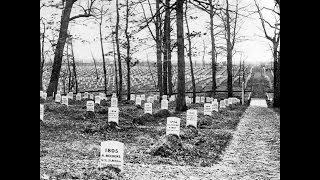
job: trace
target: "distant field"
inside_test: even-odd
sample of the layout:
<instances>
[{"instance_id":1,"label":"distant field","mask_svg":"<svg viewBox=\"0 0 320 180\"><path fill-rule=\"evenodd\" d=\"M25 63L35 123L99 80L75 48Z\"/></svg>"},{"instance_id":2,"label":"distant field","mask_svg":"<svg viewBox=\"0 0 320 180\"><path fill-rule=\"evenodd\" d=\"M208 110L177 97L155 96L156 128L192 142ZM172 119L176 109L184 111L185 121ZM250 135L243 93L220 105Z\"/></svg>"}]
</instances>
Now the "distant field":
<instances>
[{"instance_id":1,"label":"distant field","mask_svg":"<svg viewBox=\"0 0 320 180\"><path fill-rule=\"evenodd\" d=\"M156 67L152 66L138 65L131 68L131 93L142 92L157 91L156 85L157 83L157 71ZM90 91L104 90L104 85L103 70L102 66L97 66L98 72L98 80L94 66L95 65L77 66L78 86L79 92ZM196 82L196 91L210 91L212 86L212 72L210 64L205 66L196 66L194 69L195 78ZM219 66L217 69L218 70L216 80L218 86L217 90L226 90L227 80L227 74L226 67ZM115 90L114 71L114 67L108 66L107 69L107 88L108 92L112 92ZM68 91L68 75L65 67L63 67L60 76L58 89L64 90L64 86L66 87L66 91ZM239 66L234 66L233 71L234 90L240 90L242 79L242 72L240 72L241 77L241 81L239 85ZM191 74L190 67L186 66L186 91L192 91ZM48 86L51 71L51 67L47 66L46 65L43 80L44 87ZM176 92L177 84L177 66L172 66L173 76L172 81L173 85L173 91ZM124 93L126 90L126 67L123 70L123 87ZM245 77L246 79L250 72L250 66L246 66L245 73Z\"/></svg>"}]
</instances>

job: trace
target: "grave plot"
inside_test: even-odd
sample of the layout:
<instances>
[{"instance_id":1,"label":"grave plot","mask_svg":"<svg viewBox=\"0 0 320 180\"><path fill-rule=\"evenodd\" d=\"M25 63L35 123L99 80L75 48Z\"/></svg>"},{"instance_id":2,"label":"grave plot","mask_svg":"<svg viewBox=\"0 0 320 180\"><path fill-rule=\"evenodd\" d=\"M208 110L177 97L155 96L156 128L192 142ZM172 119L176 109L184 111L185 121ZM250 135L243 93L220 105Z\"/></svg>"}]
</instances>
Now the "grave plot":
<instances>
[{"instance_id":1,"label":"grave plot","mask_svg":"<svg viewBox=\"0 0 320 180\"><path fill-rule=\"evenodd\" d=\"M57 103L52 99L47 100L42 102L43 106L43 117L40 115L41 122L40 127L40 173L61 178L77 178L98 179L103 177L114 178L121 178L125 170L121 171L122 165L117 168L112 166L100 167L101 156L108 157L108 154L101 153L102 149L102 142L109 141L115 141L123 143L124 148L123 153L123 167L128 163L147 164L158 165L162 164L183 166L188 165L196 167L207 167L217 163L221 160L221 156L232 138L232 133L235 129L242 115L246 108L239 103L231 105L217 112L205 113L209 108L202 103L188 105L189 109L196 110L187 115L187 112L174 112L175 100L168 98L168 108L162 108L158 97L154 98L151 106L147 102L151 94L145 94L145 100L141 100L140 105L136 105L135 101L111 103L111 97L98 104L91 105L88 112L87 103L88 99L81 99L80 101L69 99L68 106ZM174 123L169 127L168 119L173 117L179 119L179 124ZM116 107L118 110L110 110L111 106ZM134 98L141 97L141 94L136 94ZM224 97L218 97L219 103ZM110 153L118 151L113 148ZM117 158L122 155L113 155ZM122 163L121 159L116 162ZM173 133L178 131L178 135Z\"/></svg>"}]
</instances>

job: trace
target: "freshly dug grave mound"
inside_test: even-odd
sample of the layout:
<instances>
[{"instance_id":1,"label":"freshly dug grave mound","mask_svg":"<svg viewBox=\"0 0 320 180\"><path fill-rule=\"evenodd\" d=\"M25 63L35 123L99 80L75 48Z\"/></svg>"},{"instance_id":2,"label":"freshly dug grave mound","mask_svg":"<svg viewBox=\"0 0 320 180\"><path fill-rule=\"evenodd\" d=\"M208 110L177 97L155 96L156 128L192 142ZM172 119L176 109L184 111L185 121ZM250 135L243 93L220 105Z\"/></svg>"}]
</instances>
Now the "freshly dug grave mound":
<instances>
[{"instance_id":1,"label":"freshly dug grave mound","mask_svg":"<svg viewBox=\"0 0 320 180\"><path fill-rule=\"evenodd\" d=\"M104 99L100 101L100 105L102 106L106 106L109 107L110 106L110 102L108 102L108 101Z\"/></svg>"},{"instance_id":2,"label":"freshly dug grave mound","mask_svg":"<svg viewBox=\"0 0 320 180\"><path fill-rule=\"evenodd\" d=\"M198 130L196 129L197 128L191 125L189 125L185 128L181 129L180 134L180 138L183 140L188 139L192 139L198 136Z\"/></svg>"},{"instance_id":3,"label":"freshly dug grave mound","mask_svg":"<svg viewBox=\"0 0 320 180\"><path fill-rule=\"evenodd\" d=\"M147 113L145 114L142 115L142 116L134 118L132 122L133 124L144 125L148 122L154 122L155 120L155 119L151 114Z\"/></svg>"},{"instance_id":4,"label":"freshly dug grave mound","mask_svg":"<svg viewBox=\"0 0 320 180\"><path fill-rule=\"evenodd\" d=\"M212 124L213 119L212 117L207 115L200 114L198 115L198 119L197 126L201 129L206 128L210 128L210 127Z\"/></svg>"},{"instance_id":5,"label":"freshly dug grave mound","mask_svg":"<svg viewBox=\"0 0 320 180\"><path fill-rule=\"evenodd\" d=\"M157 118L163 118L170 117L172 115L169 110L165 109L162 109L153 114L154 117Z\"/></svg>"},{"instance_id":6,"label":"freshly dug grave mound","mask_svg":"<svg viewBox=\"0 0 320 180\"><path fill-rule=\"evenodd\" d=\"M183 150L181 139L176 135L172 134L168 135L167 135L161 138L158 143L156 143L152 148L151 146L150 154L154 156L167 157L168 157L179 151Z\"/></svg>"},{"instance_id":7,"label":"freshly dug grave mound","mask_svg":"<svg viewBox=\"0 0 320 180\"><path fill-rule=\"evenodd\" d=\"M119 113L119 117L130 120L134 119L135 117L130 114L129 113L120 111Z\"/></svg>"},{"instance_id":8,"label":"freshly dug grave mound","mask_svg":"<svg viewBox=\"0 0 320 180\"><path fill-rule=\"evenodd\" d=\"M104 107L99 106L96 111L98 114L108 114L108 109Z\"/></svg>"},{"instance_id":9,"label":"freshly dug grave mound","mask_svg":"<svg viewBox=\"0 0 320 180\"><path fill-rule=\"evenodd\" d=\"M86 111L84 115L85 119L94 120L96 117L95 113L91 111Z\"/></svg>"},{"instance_id":10,"label":"freshly dug grave mound","mask_svg":"<svg viewBox=\"0 0 320 180\"><path fill-rule=\"evenodd\" d=\"M126 100L121 102L125 105L135 105L135 101L130 100Z\"/></svg>"}]
</instances>

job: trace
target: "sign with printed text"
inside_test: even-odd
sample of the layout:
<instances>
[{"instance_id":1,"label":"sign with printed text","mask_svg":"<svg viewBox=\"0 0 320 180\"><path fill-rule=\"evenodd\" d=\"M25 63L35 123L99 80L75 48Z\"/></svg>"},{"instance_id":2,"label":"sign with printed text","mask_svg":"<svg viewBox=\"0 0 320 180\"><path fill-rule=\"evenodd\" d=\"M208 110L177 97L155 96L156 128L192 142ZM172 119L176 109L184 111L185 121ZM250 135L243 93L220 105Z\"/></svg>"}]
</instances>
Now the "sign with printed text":
<instances>
[{"instance_id":1,"label":"sign with printed text","mask_svg":"<svg viewBox=\"0 0 320 180\"><path fill-rule=\"evenodd\" d=\"M168 100L166 99L162 99L161 102L161 109L168 109Z\"/></svg>"},{"instance_id":2,"label":"sign with printed text","mask_svg":"<svg viewBox=\"0 0 320 180\"><path fill-rule=\"evenodd\" d=\"M40 120L42 120L43 122L44 118L44 105L42 104L40 104Z\"/></svg>"},{"instance_id":3,"label":"sign with printed text","mask_svg":"<svg viewBox=\"0 0 320 180\"><path fill-rule=\"evenodd\" d=\"M186 127L189 125L191 125L195 127L196 129L197 127L197 110L195 109L189 109L188 111L187 109L186 122Z\"/></svg>"},{"instance_id":4,"label":"sign with printed text","mask_svg":"<svg viewBox=\"0 0 320 180\"><path fill-rule=\"evenodd\" d=\"M124 143L117 141L105 141L101 142L100 156L99 165L100 167L111 166L119 168L122 172L123 171L124 161Z\"/></svg>"},{"instance_id":5,"label":"sign with printed text","mask_svg":"<svg viewBox=\"0 0 320 180\"><path fill-rule=\"evenodd\" d=\"M86 103L87 111L91 111L94 112L94 101L87 101Z\"/></svg>"},{"instance_id":6,"label":"sign with printed text","mask_svg":"<svg viewBox=\"0 0 320 180\"><path fill-rule=\"evenodd\" d=\"M62 96L62 100L61 104L67 105L68 107L68 96Z\"/></svg>"},{"instance_id":7,"label":"sign with printed text","mask_svg":"<svg viewBox=\"0 0 320 180\"><path fill-rule=\"evenodd\" d=\"M109 107L108 110L108 122L114 122L118 124L119 126L119 108L117 107Z\"/></svg>"},{"instance_id":8,"label":"sign with printed text","mask_svg":"<svg viewBox=\"0 0 320 180\"><path fill-rule=\"evenodd\" d=\"M152 114L152 103L145 103L144 106L144 113L146 114L147 113Z\"/></svg>"},{"instance_id":9,"label":"sign with printed text","mask_svg":"<svg viewBox=\"0 0 320 180\"><path fill-rule=\"evenodd\" d=\"M211 116L212 114L212 104L210 103L204 103L204 115L208 115Z\"/></svg>"},{"instance_id":10,"label":"sign with printed text","mask_svg":"<svg viewBox=\"0 0 320 180\"><path fill-rule=\"evenodd\" d=\"M175 134L179 136L180 132L180 118L174 117L167 117L166 131L166 135L173 134Z\"/></svg>"}]
</instances>

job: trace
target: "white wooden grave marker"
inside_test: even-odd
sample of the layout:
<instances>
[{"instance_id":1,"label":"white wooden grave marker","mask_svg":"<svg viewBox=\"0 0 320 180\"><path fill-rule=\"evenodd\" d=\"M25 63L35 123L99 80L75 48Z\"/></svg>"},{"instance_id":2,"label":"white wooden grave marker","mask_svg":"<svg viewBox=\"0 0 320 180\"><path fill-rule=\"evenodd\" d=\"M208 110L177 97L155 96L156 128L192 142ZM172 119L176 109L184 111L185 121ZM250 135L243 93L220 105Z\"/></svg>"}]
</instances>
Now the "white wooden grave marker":
<instances>
[{"instance_id":1,"label":"white wooden grave marker","mask_svg":"<svg viewBox=\"0 0 320 180\"><path fill-rule=\"evenodd\" d=\"M90 93L89 95L89 99L94 100L94 95Z\"/></svg>"},{"instance_id":2,"label":"white wooden grave marker","mask_svg":"<svg viewBox=\"0 0 320 180\"><path fill-rule=\"evenodd\" d=\"M81 93L77 93L76 95L76 99L77 101L81 101Z\"/></svg>"},{"instance_id":3,"label":"white wooden grave marker","mask_svg":"<svg viewBox=\"0 0 320 180\"><path fill-rule=\"evenodd\" d=\"M145 101L145 94L143 94L140 96L142 101Z\"/></svg>"},{"instance_id":4,"label":"white wooden grave marker","mask_svg":"<svg viewBox=\"0 0 320 180\"><path fill-rule=\"evenodd\" d=\"M189 109L188 111L187 109L186 122L186 127L189 125L191 125L195 127L196 129L197 127L197 110L195 109Z\"/></svg>"},{"instance_id":5,"label":"white wooden grave marker","mask_svg":"<svg viewBox=\"0 0 320 180\"><path fill-rule=\"evenodd\" d=\"M130 94L130 99L131 101L135 101L135 94Z\"/></svg>"},{"instance_id":6,"label":"white wooden grave marker","mask_svg":"<svg viewBox=\"0 0 320 180\"><path fill-rule=\"evenodd\" d=\"M205 103L205 96L201 96L200 99L200 103Z\"/></svg>"},{"instance_id":7,"label":"white wooden grave marker","mask_svg":"<svg viewBox=\"0 0 320 180\"><path fill-rule=\"evenodd\" d=\"M208 115L211 116L212 114L212 104L210 103L204 103L204 115Z\"/></svg>"},{"instance_id":8,"label":"white wooden grave marker","mask_svg":"<svg viewBox=\"0 0 320 180\"><path fill-rule=\"evenodd\" d=\"M180 132L180 118L174 117L167 117L166 131L166 135L173 134L175 134L179 136Z\"/></svg>"},{"instance_id":9,"label":"white wooden grave marker","mask_svg":"<svg viewBox=\"0 0 320 180\"><path fill-rule=\"evenodd\" d=\"M219 105L217 101L213 101L212 103L212 107L213 111L219 112Z\"/></svg>"},{"instance_id":10,"label":"white wooden grave marker","mask_svg":"<svg viewBox=\"0 0 320 180\"><path fill-rule=\"evenodd\" d=\"M168 100L166 99L162 99L161 102L161 109L168 109Z\"/></svg>"},{"instance_id":11,"label":"white wooden grave marker","mask_svg":"<svg viewBox=\"0 0 320 180\"><path fill-rule=\"evenodd\" d=\"M101 98L100 96L99 96L95 96L95 104L99 104L100 106Z\"/></svg>"},{"instance_id":12,"label":"white wooden grave marker","mask_svg":"<svg viewBox=\"0 0 320 180\"><path fill-rule=\"evenodd\" d=\"M89 93L87 92L85 92L83 97L84 99L88 99Z\"/></svg>"},{"instance_id":13,"label":"white wooden grave marker","mask_svg":"<svg viewBox=\"0 0 320 180\"><path fill-rule=\"evenodd\" d=\"M101 144L100 156L99 167L112 166L119 168L122 172L123 171L124 161L124 143L117 141L102 141Z\"/></svg>"},{"instance_id":14,"label":"white wooden grave marker","mask_svg":"<svg viewBox=\"0 0 320 180\"><path fill-rule=\"evenodd\" d=\"M94 101L87 101L86 103L87 111L91 111L94 112Z\"/></svg>"},{"instance_id":15,"label":"white wooden grave marker","mask_svg":"<svg viewBox=\"0 0 320 180\"><path fill-rule=\"evenodd\" d=\"M146 114L147 113L152 114L152 103L145 103L144 106L144 113Z\"/></svg>"},{"instance_id":16,"label":"white wooden grave marker","mask_svg":"<svg viewBox=\"0 0 320 180\"><path fill-rule=\"evenodd\" d=\"M69 92L67 95L68 98L73 100L73 92Z\"/></svg>"},{"instance_id":17,"label":"white wooden grave marker","mask_svg":"<svg viewBox=\"0 0 320 180\"><path fill-rule=\"evenodd\" d=\"M225 101L224 100L220 100L220 110L222 108L226 108L225 103Z\"/></svg>"},{"instance_id":18,"label":"white wooden grave marker","mask_svg":"<svg viewBox=\"0 0 320 180\"><path fill-rule=\"evenodd\" d=\"M56 94L55 98L55 102L60 103L61 101L61 95L60 94Z\"/></svg>"},{"instance_id":19,"label":"white wooden grave marker","mask_svg":"<svg viewBox=\"0 0 320 180\"><path fill-rule=\"evenodd\" d=\"M67 106L68 106L68 96L62 96L62 100L61 104L63 104Z\"/></svg>"},{"instance_id":20,"label":"white wooden grave marker","mask_svg":"<svg viewBox=\"0 0 320 180\"><path fill-rule=\"evenodd\" d=\"M108 110L108 122L114 122L118 124L119 126L119 108L117 107L109 107Z\"/></svg>"},{"instance_id":21,"label":"white wooden grave marker","mask_svg":"<svg viewBox=\"0 0 320 180\"><path fill-rule=\"evenodd\" d=\"M197 96L196 97L195 103L200 103L200 98L201 97Z\"/></svg>"},{"instance_id":22,"label":"white wooden grave marker","mask_svg":"<svg viewBox=\"0 0 320 180\"><path fill-rule=\"evenodd\" d=\"M111 107L118 107L118 99L116 97L112 97L111 100Z\"/></svg>"},{"instance_id":23,"label":"white wooden grave marker","mask_svg":"<svg viewBox=\"0 0 320 180\"><path fill-rule=\"evenodd\" d=\"M141 97L140 96L136 96L136 102L135 103L136 105L140 105L141 107Z\"/></svg>"}]
</instances>

